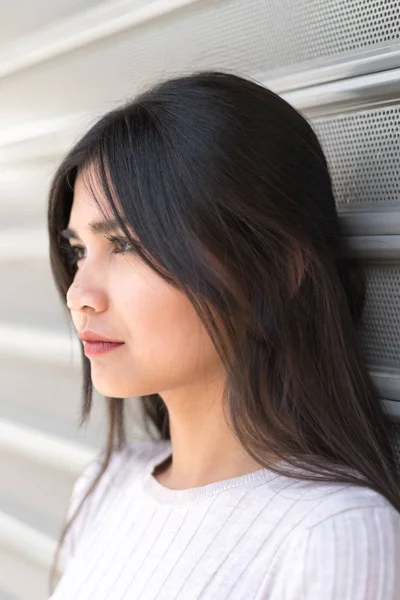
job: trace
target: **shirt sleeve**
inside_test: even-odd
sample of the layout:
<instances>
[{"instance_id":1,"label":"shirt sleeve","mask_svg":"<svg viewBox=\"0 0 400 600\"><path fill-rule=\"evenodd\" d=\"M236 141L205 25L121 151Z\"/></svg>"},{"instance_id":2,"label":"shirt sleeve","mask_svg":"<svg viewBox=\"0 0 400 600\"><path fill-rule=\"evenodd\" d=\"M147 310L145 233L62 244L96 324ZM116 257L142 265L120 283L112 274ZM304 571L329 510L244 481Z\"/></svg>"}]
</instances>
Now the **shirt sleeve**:
<instances>
[{"instance_id":1,"label":"shirt sleeve","mask_svg":"<svg viewBox=\"0 0 400 600\"><path fill-rule=\"evenodd\" d=\"M371 507L346 510L296 534L291 541L272 587L270 581L261 594L258 600L400 600L400 515L392 506Z\"/></svg>"}]
</instances>

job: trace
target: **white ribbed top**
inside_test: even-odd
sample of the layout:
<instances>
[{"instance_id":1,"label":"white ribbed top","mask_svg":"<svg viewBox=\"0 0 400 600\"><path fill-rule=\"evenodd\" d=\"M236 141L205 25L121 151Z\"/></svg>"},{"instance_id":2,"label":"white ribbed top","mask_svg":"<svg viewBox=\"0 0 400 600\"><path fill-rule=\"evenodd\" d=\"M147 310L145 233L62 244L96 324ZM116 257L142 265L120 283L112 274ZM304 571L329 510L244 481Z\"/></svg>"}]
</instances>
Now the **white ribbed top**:
<instances>
[{"instance_id":1,"label":"white ribbed top","mask_svg":"<svg viewBox=\"0 0 400 600\"><path fill-rule=\"evenodd\" d=\"M135 442L122 452L114 455L108 469L67 536L64 573L50 600L347 600L400 600L400 514L379 494L369 489L351 485L310 482L279 475L265 468L249 474L186 490L173 490L165 487L152 476L153 470L171 454L170 441L156 442ZM100 458L89 464L75 483L68 511L70 515L99 469Z\"/></svg>"}]
</instances>

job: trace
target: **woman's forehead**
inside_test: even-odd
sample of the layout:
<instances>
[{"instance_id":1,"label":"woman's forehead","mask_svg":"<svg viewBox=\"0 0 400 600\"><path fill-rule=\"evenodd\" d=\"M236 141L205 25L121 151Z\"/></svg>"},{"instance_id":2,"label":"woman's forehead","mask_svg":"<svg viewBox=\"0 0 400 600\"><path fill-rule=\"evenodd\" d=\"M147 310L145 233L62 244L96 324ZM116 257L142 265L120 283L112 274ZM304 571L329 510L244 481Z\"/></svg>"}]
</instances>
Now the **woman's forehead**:
<instances>
[{"instance_id":1,"label":"woman's forehead","mask_svg":"<svg viewBox=\"0 0 400 600\"><path fill-rule=\"evenodd\" d=\"M78 173L76 179L74 188L72 212L75 208L80 212L91 213L95 216L100 217L101 216L105 219L115 220L115 214L111 207L98 175L94 169L88 167L83 171ZM113 200L117 209L120 213L120 204L117 198L113 194Z\"/></svg>"}]
</instances>

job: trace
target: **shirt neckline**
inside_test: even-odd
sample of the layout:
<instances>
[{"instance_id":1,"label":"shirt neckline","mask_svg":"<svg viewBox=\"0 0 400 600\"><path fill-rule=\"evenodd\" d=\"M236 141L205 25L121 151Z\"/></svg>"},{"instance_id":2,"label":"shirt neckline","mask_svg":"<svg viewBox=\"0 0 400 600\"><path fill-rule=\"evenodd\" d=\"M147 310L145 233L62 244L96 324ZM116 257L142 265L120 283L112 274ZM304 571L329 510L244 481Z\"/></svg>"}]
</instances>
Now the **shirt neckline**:
<instances>
[{"instance_id":1,"label":"shirt neckline","mask_svg":"<svg viewBox=\"0 0 400 600\"><path fill-rule=\"evenodd\" d=\"M260 481L266 482L280 476L278 474L266 468L262 468L250 473L200 486L180 490L168 488L160 483L153 475L153 471L171 455L171 444L170 440L161 440L162 448L148 463L142 481L142 489L145 494L158 504L165 505L181 505L194 503L209 498L217 493L241 486L245 486Z\"/></svg>"}]
</instances>

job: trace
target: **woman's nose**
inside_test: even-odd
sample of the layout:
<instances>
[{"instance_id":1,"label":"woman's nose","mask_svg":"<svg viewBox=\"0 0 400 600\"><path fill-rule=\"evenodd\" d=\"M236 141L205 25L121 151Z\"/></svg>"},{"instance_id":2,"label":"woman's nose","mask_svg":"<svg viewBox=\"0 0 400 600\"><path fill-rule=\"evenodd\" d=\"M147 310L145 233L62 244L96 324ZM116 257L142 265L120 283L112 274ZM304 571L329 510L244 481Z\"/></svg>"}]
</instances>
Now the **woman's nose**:
<instances>
[{"instance_id":1,"label":"woman's nose","mask_svg":"<svg viewBox=\"0 0 400 600\"><path fill-rule=\"evenodd\" d=\"M107 301L105 291L98 287L90 286L74 281L68 290L66 296L66 303L70 311L82 311L86 312L89 310L96 312L101 312L106 310Z\"/></svg>"}]
</instances>

